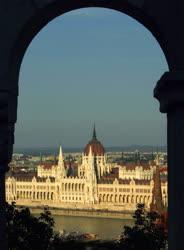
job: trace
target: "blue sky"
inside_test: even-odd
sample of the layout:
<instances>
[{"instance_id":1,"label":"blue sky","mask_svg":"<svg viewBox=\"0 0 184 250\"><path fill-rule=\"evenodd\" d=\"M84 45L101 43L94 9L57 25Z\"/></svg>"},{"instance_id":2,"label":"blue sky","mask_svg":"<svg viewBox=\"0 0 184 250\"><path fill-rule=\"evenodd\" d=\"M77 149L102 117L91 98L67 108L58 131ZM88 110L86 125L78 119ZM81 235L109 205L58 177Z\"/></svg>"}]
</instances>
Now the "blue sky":
<instances>
[{"instance_id":1,"label":"blue sky","mask_svg":"<svg viewBox=\"0 0 184 250\"><path fill-rule=\"evenodd\" d=\"M168 70L165 58L157 42L150 32L135 20L121 13L111 10L100 8L88 8L73 11L56 18L45 27L41 31L33 40L26 53L22 64L19 82L20 89L19 100L18 121L16 127L16 147L27 147L56 146L61 143L65 147L73 147L84 146L90 138L94 120L96 124L98 136L105 146L122 146L135 144L146 145L166 145L166 117L159 112L159 104L153 97L153 89L161 75Z\"/></svg>"}]
</instances>

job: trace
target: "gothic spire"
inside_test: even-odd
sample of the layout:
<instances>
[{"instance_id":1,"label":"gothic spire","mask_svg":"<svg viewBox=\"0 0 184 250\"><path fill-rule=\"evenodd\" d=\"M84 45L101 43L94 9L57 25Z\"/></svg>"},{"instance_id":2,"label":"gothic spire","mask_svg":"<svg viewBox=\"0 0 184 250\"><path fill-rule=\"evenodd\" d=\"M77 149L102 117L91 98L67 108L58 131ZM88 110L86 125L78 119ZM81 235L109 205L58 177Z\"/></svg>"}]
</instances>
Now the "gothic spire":
<instances>
[{"instance_id":1,"label":"gothic spire","mask_svg":"<svg viewBox=\"0 0 184 250\"><path fill-rule=\"evenodd\" d=\"M163 213L164 209L164 206L162 198L161 183L160 174L160 170L158 165L157 164L153 179L154 181L154 186L152 192L153 193L152 197L152 201L150 205L150 210L153 211L158 212L159 214Z\"/></svg>"},{"instance_id":2,"label":"gothic spire","mask_svg":"<svg viewBox=\"0 0 184 250\"><path fill-rule=\"evenodd\" d=\"M64 164L64 159L61 145L59 151L58 163L58 166L61 172L62 177L63 176L66 176L66 172Z\"/></svg>"},{"instance_id":3,"label":"gothic spire","mask_svg":"<svg viewBox=\"0 0 184 250\"><path fill-rule=\"evenodd\" d=\"M58 161L58 165L62 165L63 163L63 158L62 147L60 145L59 154Z\"/></svg>"},{"instance_id":4,"label":"gothic spire","mask_svg":"<svg viewBox=\"0 0 184 250\"><path fill-rule=\"evenodd\" d=\"M93 134L93 138L91 139L96 140L97 138L96 133L96 129L95 124L94 122Z\"/></svg>"}]
</instances>

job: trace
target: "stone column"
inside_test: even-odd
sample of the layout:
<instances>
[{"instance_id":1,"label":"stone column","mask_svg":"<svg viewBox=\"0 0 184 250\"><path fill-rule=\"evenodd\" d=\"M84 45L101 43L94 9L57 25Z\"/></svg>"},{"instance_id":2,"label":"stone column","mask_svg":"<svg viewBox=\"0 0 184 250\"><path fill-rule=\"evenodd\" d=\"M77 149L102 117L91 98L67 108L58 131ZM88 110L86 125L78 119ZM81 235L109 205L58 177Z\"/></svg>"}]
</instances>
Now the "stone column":
<instances>
[{"instance_id":1,"label":"stone column","mask_svg":"<svg viewBox=\"0 0 184 250\"><path fill-rule=\"evenodd\" d=\"M160 101L160 111L163 113L167 113L167 124L168 166L168 196L169 202L168 207L169 217L169 221L168 225L169 229L169 250L184 250L184 71L179 71L177 72L166 72L161 78L158 82L156 87L154 91L154 97Z\"/></svg>"},{"instance_id":2,"label":"stone column","mask_svg":"<svg viewBox=\"0 0 184 250\"><path fill-rule=\"evenodd\" d=\"M5 204L6 198L5 193L5 174L7 170L8 172L8 164L10 163L12 155L13 150L14 138L14 124L16 120L17 108L17 95L14 95L6 90L0 90L0 249L6 250L7 248L6 233L6 221Z\"/></svg>"}]
</instances>

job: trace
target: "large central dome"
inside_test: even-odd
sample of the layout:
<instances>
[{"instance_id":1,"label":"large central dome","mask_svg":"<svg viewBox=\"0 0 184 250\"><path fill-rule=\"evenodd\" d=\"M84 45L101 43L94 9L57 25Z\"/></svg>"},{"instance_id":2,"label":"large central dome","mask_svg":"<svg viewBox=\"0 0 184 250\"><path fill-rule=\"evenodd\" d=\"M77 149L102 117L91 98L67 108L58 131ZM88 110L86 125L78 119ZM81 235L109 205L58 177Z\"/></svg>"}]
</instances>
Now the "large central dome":
<instances>
[{"instance_id":1,"label":"large central dome","mask_svg":"<svg viewBox=\"0 0 184 250\"><path fill-rule=\"evenodd\" d=\"M90 148L90 146L93 154L93 155L98 156L103 156L105 154L105 150L103 146L100 141L97 140L96 131L95 127L94 125L93 135L92 139L89 142L85 147L84 152L85 155L89 155Z\"/></svg>"}]
</instances>

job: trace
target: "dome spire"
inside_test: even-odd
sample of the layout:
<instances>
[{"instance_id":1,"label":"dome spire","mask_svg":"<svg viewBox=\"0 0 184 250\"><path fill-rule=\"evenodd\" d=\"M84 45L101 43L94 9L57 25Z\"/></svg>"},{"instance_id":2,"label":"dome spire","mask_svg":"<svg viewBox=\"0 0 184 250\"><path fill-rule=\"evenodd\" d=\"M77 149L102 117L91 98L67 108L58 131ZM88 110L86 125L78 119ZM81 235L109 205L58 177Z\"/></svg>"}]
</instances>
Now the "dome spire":
<instances>
[{"instance_id":1,"label":"dome spire","mask_svg":"<svg viewBox=\"0 0 184 250\"><path fill-rule=\"evenodd\" d=\"M91 139L96 140L97 138L96 133L96 129L95 124L94 122L93 134L93 138Z\"/></svg>"},{"instance_id":2,"label":"dome spire","mask_svg":"<svg viewBox=\"0 0 184 250\"><path fill-rule=\"evenodd\" d=\"M84 154L88 156L90 151L90 147L91 145L91 150L93 154L95 157L98 156L104 156L105 152L104 148L100 141L98 141L96 134L96 128L94 123L93 133L92 134L92 138L85 147L84 152Z\"/></svg>"}]
</instances>

